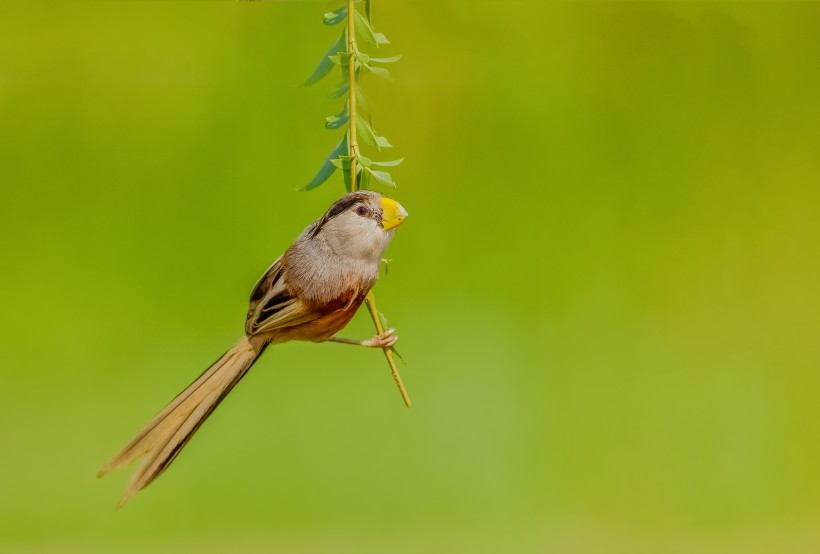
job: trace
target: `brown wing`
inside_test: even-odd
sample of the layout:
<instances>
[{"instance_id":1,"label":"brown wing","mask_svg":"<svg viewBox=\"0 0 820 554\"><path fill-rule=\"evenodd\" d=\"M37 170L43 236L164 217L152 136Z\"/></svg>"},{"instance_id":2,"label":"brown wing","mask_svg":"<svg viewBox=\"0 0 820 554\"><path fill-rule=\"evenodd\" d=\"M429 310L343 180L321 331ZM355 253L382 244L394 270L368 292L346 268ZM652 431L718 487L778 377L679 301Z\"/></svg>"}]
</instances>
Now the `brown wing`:
<instances>
[{"instance_id":1,"label":"brown wing","mask_svg":"<svg viewBox=\"0 0 820 554\"><path fill-rule=\"evenodd\" d=\"M271 266L254 287L251 296L245 329L247 335L255 335L273 331L277 329L303 324L317 319L320 315L307 309L302 301L292 296L285 285L283 275L283 269L280 256Z\"/></svg>"}]
</instances>

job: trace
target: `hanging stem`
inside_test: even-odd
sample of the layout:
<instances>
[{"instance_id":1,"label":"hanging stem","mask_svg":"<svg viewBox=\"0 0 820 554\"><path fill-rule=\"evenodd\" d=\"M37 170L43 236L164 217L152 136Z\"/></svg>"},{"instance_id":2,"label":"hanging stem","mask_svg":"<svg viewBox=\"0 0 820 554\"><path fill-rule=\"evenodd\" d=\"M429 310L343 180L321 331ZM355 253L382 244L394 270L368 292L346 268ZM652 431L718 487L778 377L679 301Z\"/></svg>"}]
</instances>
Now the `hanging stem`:
<instances>
[{"instance_id":1,"label":"hanging stem","mask_svg":"<svg viewBox=\"0 0 820 554\"><path fill-rule=\"evenodd\" d=\"M348 104L349 112L349 135L348 154L350 158L350 175L351 191L358 191L357 166L357 158L359 154L357 139L356 75L355 67L357 52L355 33L355 0L348 0L347 37L349 96ZM406 406L411 408L411 402L396 365L392 347L384 347L383 351L390 368L391 372ZM378 334L384 333L384 329L375 303L375 298L371 290L366 296L365 302Z\"/></svg>"},{"instance_id":2,"label":"hanging stem","mask_svg":"<svg viewBox=\"0 0 820 554\"><path fill-rule=\"evenodd\" d=\"M391 370L391 373L398 387L407 408L411 408L411 401L407 392L397 368L392 347L387 347L383 349L386 358ZM371 290L366 297L365 301L378 334L384 333L384 331L375 302L375 298Z\"/></svg>"},{"instance_id":3,"label":"hanging stem","mask_svg":"<svg viewBox=\"0 0 820 554\"><path fill-rule=\"evenodd\" d=\"M357 138L357 117L356 94L356 55L357 50L355 30L354 4L356 0L348 0L347 37L349 94L348 106L349 116L349 145L348 145L350 160L350 177L351 191L358 190L357 168L358 147Z\"/></svg>"}]
</instances>

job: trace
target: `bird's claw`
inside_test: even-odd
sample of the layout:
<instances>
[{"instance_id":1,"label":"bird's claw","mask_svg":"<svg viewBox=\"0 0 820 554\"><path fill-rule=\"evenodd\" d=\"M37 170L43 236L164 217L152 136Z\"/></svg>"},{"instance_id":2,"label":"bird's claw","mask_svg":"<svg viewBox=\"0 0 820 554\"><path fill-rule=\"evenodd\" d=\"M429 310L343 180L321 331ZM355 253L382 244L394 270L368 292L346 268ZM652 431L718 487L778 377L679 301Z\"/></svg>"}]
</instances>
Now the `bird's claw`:
<instances>
[{"instance_id":1,"label":"bird's claw","mask_svg":"<svg viewBox=\"0 0 820 554\"><path fill-rule=\"evenodd\" d=\"M390 328L383 332L364 342L363 345L374 348L384 348L391 347L398 341L398 337L395 333L395 328Z\"/></svg>"}]
</instances>

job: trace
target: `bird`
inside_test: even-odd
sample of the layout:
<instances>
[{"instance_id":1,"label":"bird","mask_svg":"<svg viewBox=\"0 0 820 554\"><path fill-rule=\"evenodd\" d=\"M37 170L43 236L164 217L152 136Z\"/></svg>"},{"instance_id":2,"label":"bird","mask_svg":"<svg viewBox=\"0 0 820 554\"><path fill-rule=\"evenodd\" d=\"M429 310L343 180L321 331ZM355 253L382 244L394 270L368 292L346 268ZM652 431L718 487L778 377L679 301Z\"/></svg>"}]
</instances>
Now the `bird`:
<instances>
[{"instance_id":1,"label":"bird","mask_svg":"<svg viewBox=\"0 0 820 554\"><path fill-rule=\"evenodd\" d=\"M367 340L352 340L335 336L351 319L376 281L384 253L393 238L396 228L409 216L401 204L374 191L362 190L348 193L333 203L321 217L307 226L294 242L267 270L252 289L243 337L164 408L98 473L99 477L145 456L127 486L117 507L158 478L171 464L203 423L251 368L268 346L294 340L318 342L328 341L377 348L391 347L398 339L394 329L389 329Z\"/></svg>"}]
</instances>

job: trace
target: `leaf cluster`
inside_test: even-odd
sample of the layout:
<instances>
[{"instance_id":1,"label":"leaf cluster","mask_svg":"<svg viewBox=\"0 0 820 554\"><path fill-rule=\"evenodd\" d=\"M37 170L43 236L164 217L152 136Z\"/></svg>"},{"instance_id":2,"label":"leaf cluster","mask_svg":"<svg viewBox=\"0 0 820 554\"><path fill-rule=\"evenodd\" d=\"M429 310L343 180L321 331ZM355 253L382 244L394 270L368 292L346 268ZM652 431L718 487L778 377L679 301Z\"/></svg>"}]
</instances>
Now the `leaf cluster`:
<instances>
[{"instance_id":1,"label":"leaf cluster","mask_svg":"<svg viewBox=\"0 0 820 554\"><path fill-rule=\"evenodd\" d=\"M310 190L324 184L338 168L343 172L345 186L348 191L352 189L351 168L355 166L359 188L368 188L372 182L388 186L396 187L390 172L380 168L398 166L404 158L382 161L378 161L364 155L350 144L350 126L355 125L357 141L379 151L392 146L386 137L378 133L373 125L370 109L370 103L358 84L362 75L371 74L390 80L390 72L385 66L400 60L401 56L381 57L373 56L359 49L360 42L376 48L389 43L387 37L373 28L370 16L370 1L366 0L364 14L354 9L352 14L356 40L349 40L349 25L345 25L337 39L327 50L314 71L302 85L308 86L318 83L337 67L341 76L340 82L331 89L330 96L334 98L346 98L340 112L325 118L324 128L331 130L346 128L345 134L328 154L314 177L301 190ZM323 15L324 25L331 26L346 23L351 15L346 5ZM350 63L354 64L355 85L351 91L349 73ZM355 114L351 115L351 94L355 96Z\"/></svg>"}]
</instances>

